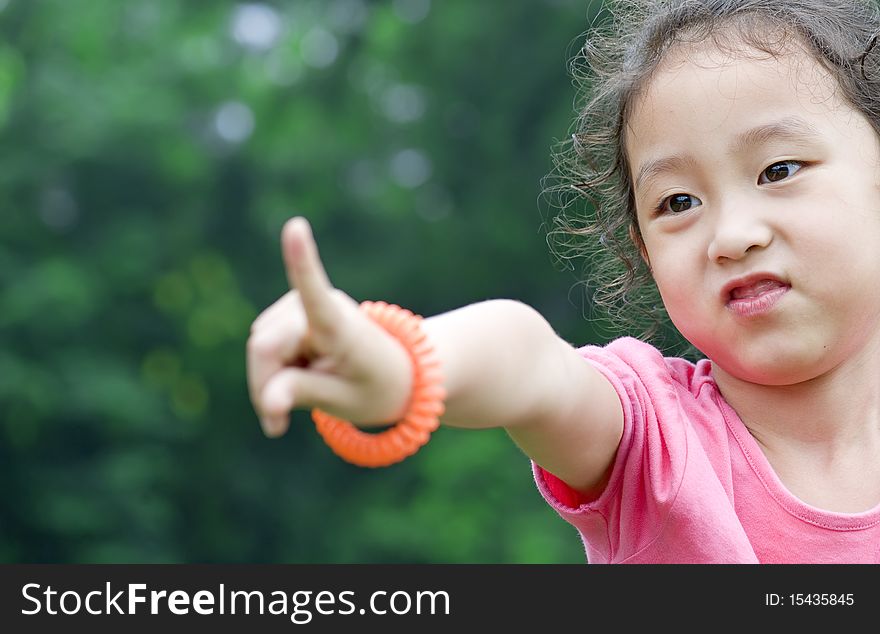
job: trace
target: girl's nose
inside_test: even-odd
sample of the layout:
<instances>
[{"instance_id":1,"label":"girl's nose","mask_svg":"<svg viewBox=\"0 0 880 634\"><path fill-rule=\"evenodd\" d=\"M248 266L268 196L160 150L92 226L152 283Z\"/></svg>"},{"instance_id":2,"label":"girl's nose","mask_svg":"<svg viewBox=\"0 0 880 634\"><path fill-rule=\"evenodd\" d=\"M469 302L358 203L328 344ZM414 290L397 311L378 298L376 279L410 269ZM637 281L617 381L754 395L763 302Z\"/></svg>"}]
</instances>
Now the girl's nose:
<instances>
[{"instance_id":1,"label":"girl's nose","mask_svg":"<svg viewBox=\"0 0 880 634\"><path fill-rule=\"evenodd\" d=\"M772 230L759 214L752 211L744 204L738 205L728 205L716 210L711 238L708 248L708 256L711 262L719 262L723 259L739 260L754 247L767 247L772 240L773 236Z\"/></svg>"}]
</instances>

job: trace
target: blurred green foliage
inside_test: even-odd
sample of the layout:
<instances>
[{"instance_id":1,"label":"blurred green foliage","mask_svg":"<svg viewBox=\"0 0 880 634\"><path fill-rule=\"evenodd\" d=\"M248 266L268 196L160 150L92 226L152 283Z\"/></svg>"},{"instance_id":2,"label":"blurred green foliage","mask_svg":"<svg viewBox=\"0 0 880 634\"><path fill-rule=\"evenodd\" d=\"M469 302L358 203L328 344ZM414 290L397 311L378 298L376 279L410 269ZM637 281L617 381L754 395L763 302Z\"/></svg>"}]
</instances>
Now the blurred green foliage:
<instances>
[{"instance_id":1,"label":"blurred green foliage","mask_svg":"<svg viewBox=\"0 0 880 634\"><path fill-rule=\"evenodd\" d=\"M154 0L0 0L0 485L0 562L546 562L583 562L580 538L539 498L527 460L500 429L472 432L442 428L418 455L391 469L362 470L338 460L321 441L305 411L294 412L292 430L280 441L263 437L247 396L244 350L252 319L288 289L279 250L279 228L293 214L309 217L331 280L356 299L385 299L427 316L491 297L518 298L538 308L565 339L580 343L600 340L583 317L575 277L557 268L546 247L538 199L553 142L567 135L574 95L566 65L590 19L587 1L570 0L470 2L466 0L301 0L255 3Z\"/></svg>"}]
</instances>

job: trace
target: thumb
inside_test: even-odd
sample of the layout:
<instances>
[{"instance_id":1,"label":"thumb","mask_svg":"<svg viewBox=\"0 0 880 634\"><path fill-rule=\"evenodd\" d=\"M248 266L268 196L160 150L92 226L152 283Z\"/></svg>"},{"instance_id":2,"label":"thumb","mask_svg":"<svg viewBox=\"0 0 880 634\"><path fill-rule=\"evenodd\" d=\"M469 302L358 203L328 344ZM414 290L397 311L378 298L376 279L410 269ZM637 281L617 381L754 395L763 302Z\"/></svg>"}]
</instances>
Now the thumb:
<instances>
[{"instance_id":1,"label":"thumb","mask_svg":"<svg viewBox=\"0 0 880 634\"><path fill-rule=\"evenodd\" d=\"M264 433L268 436L281 436L287 431L289 424L289 415L292 409L318 407L323 409L331 403L338 402L345 389L343 381L331 375L297 367L285 367L277 372L266 384L262 393L261 423Z\"/></svg>"},{"instance_id":2,"label":"thumb","mask_svg":"<svg viewBox=\"0 0 880 634\"><path fill-rule=\"evenodd\" d=\"M304 217L294 217L286 222L282 230L281 245L288 281L291 288L298 290L308 322L312 324L329 325L336 320L336 308L331 293L333 289L319 256L318 249L313 237L310 225Z\"/></svg>"}]
</instances>

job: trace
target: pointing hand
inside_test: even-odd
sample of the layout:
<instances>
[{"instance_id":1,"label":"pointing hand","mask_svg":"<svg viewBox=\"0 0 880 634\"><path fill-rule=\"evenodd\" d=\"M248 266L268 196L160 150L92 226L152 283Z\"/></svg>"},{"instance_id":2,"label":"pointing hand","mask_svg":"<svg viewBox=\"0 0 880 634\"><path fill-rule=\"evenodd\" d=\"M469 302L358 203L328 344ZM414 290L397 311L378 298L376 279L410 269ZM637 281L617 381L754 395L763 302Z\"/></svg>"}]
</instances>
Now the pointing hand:
<instances>
[{"instance_id":1,"label":"pointing hand","mask_svg":"<svg viewBox=\"0 0 880 634\"><path fill-rule=\"evenodd\" d=\"M331 285L320 258L308 221L302 217L294 217L282 228L281 245L290 290L260 314L253 322L247 345L247 376L251 401L261 421L264 433L270 436L282 436L288 428L290 410L318 408L332 415L362 424L383 424L394 422L405 409L411 390L411 362L404 347L362 312L354 299Z\"/></svg>"}]
</instances>

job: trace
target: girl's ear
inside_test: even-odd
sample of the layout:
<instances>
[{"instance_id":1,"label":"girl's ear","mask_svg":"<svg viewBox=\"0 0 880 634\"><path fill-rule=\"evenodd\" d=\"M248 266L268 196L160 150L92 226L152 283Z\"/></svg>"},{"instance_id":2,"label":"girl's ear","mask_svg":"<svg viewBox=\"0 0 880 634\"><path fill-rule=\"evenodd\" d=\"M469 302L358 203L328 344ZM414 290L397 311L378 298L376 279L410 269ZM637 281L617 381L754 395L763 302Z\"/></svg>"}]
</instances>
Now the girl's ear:
<instances>
[{"instance_id":1,"label":"girl's ear","mask_svg":"<svg viewBox=\"0 0 880 634\"><path fill-rule=\"evenodd\" d=\"M649 258L643 241L635 223L631 223L629 226L629 237L633 243L638 249L642 259L651 271L651 266Z\"/></svg>"}]
</instances>

